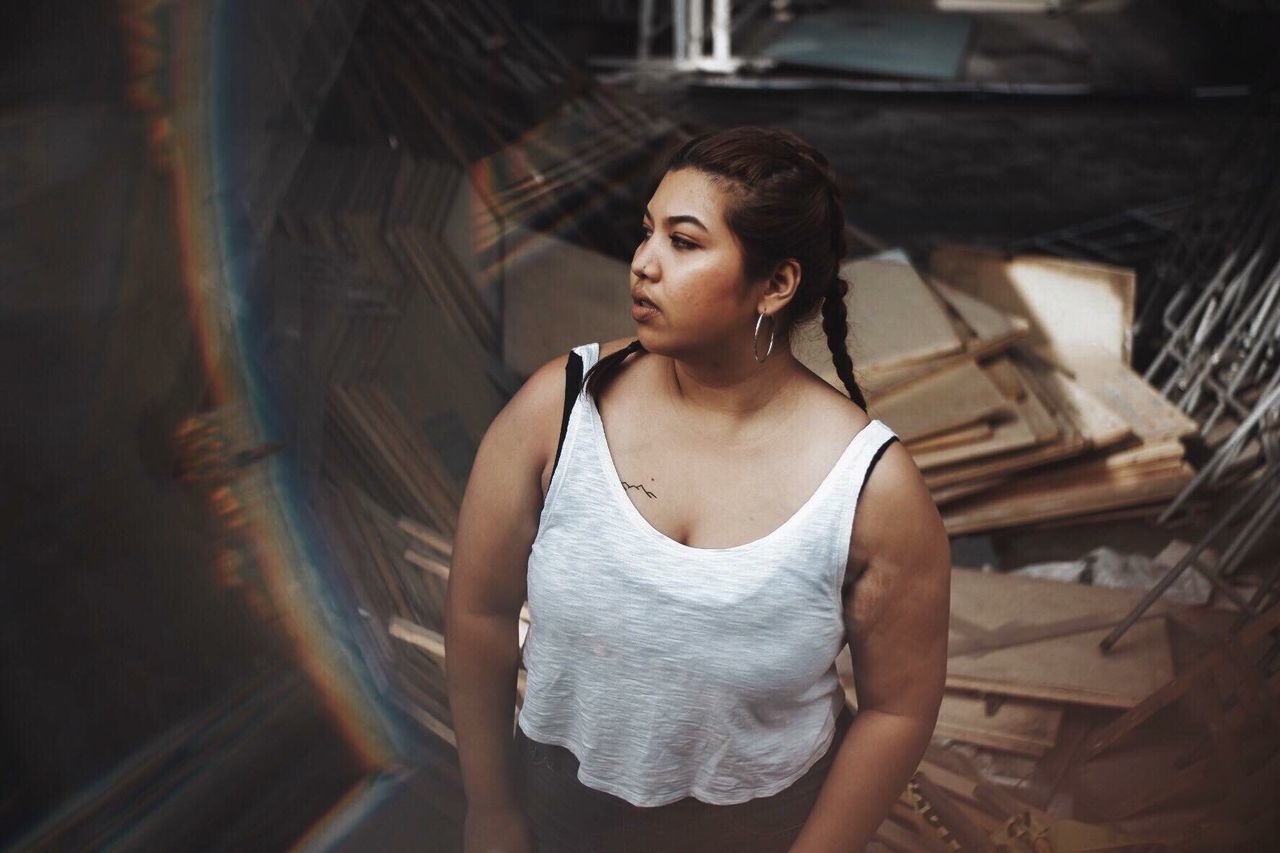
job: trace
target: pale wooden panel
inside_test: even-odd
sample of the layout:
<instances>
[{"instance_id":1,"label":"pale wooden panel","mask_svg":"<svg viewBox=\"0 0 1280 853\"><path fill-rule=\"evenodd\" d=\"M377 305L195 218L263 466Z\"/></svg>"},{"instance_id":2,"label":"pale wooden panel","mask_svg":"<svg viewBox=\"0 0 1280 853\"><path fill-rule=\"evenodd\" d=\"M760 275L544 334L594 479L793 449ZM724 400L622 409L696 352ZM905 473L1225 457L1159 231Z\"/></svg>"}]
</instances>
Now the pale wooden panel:
<instances>
[{"instance_id":1,"label":"pale wooden panel","mask_svg":"<svg viewBox=\"0 0 1280 853\"><path fill-rule=\"evenodd\" d=\"M998 488L1000 484L1011 479L1005 476L996 476L988 478L970 480L948 485L931 488L931 496L939 507L946 503L951 502L970 495L983 493L992 488Z\"/></svg>"},{"instance_id":2,"label":"pale wooden panel","mask_svg":"<svg viewBox=\"0 0 1280 853\"><path fill-rule=\"evenodd\" d=\"M868 401L870 414L890 425L903 441L912 441L999 416L1010 417L1013 413L1013 407L980 367L971 361L964 361L887 395Z\"/></svg>"},{"instance_id":3,"label":"pale wooden panel","mask_svg":"<svg viewBox=\"0 0 1280 853\"><path fill-rule=\"evenodd\" d=\"M989 422L983 422L937 434L908 444L909 450L914 454L918 452L926 452L965 444L988 438L992 435L993 427Z\"/></svg>"},{"instance_id":4,"label":"pale wooden panel","mask_svg":"<svg viewBox=\"0 0 1280 853\"><path fill-rule=\"evenodd\" d=\"M1089 447L1097 449L1114 444L1133 434L1129 425L1094 394L1060 370L1040 362L1019 360L1018 366L1023 377L1050 409L1069 420Z\"/></svg>"},{"instance_id":5,"label":"pale wooden panel","mask_svg":"<svg viewBox=\"0 0 1280 853\"><path fill-rule=\"evenodd\" d=\"M1163 606L1151 611L1153 615L1136 623L1110 653L1104 654L1097 644L1143 595L1142 590L1117 590L959 569L952 574L951 599L952 625L947 687L1120 708L1130 708L1173 677L1173 666ZM1002 648L989 648L1005 642L1018 643ZM963 644L977 648L964 654Z\"/></svg>"},{"instance_id":6,"label":"pale wooden panel","mask_svg":"<svg viewBox=\"0 0 1280 853\"><path fill-rule=\"evenodd\" d=\"M951 535L1004 528L1086 513L1097 513L1171 498L1180 492L1194 475L1194 470L1183 461L1146 465L1128 465L1121 469L1073 470L1069 467L1037 474L1034 478L1011 481L986 496L972 497L948 506L943 517L944 525Z\"/></svg>"},{"instance_id":7,"label":"pale wooden panel","mask_svg":"<svg viewBox=\"0 0 1280 853\"><path fill-rule=\"evenodd\" d=\"M1036 435L1020 413L1012 417L992 422L989 436L962 445L917 451L914 447L910 448L914 461L924 471L956 463L979 459L985 459L997 454L1010 452L1034 446L1037 442Z\"/></svg>"},{"instance_id":8,"label":"pale wooden panel","mask_svg":"<svg viewBox=\"0 0 1280 853\"><path fill-rule=\"evenodd\" d=\"M1014 401L1023 399L1027 393L1027 389L1020 379L1011 359L1006 356L998 356L993 358L982 360L980 366L1005 397Z\"/></svg>"},{"instance_id":9,"label":"pale wooden panel","mask_svg":"<svg viewBox=\"0 0 1280 853\"><path fill-rule=\"evenodd\" d=\"M950 285L936 278L930 277L929 283L934 290L963 321L977 339L971 346L980 346L987 349L1014 342L1028 335L1031 327L1029 321L1022 317L1002 311L974 296Z\"/></svg>"},{"instance_id":10,"label":"pale wooden panel","mask_svg":"<svg viewBox=\"0 0 1280 853\"><path fill-rule=\"evenodd\" d=\"M1005 698L989 713L987 701L980 695L949 690L944 695L934 735L1032 756L1042 756L1055 744L1063 715L1063 709L1050 704L1023 699Z\"/></svg>"},{"instance_id":11,"label":"pale wooden panel","mask_svg":"<svg viewBox=\"0 0 1280 853\"><path fill-rule=\"evenodd\" d=\"M1039 399L1028 386L1007 358L999 358L983 368L989 377L1006 385L1003 390L1014 410L1014 417L992 421L990 434L977 438L965 444L931 448L910 447L914 460L923 471L967 461L980 460L1029 448L1058 439L1062 432L1057 422Z\"/></svg>"},{"instance_id":12,"label":"pale wooden panel","mask_svg":"<svg viewBox=\"0 0 1280 853\"><path fill-rule=\"evenodd\" d=\"M963 343L955 331L941 302L911 266L893 261L862 260L845 263L840 270L850 285L847 297L849 324L851 329L850 352L864 371L870 372L900 364L924 361L963 350Z\"/></svg>"},{"instance_id":13,"label":"pale wooden panel","mask_svg":"<svg viewBox=\"0 0 1280 853\"><path fill-rule=\"evenodd\" d=\"M1132 269L1049 257L1023 256L1008 258L996 251L952 245L935 248L930 257L930 273L951 286L977 298L996 309L1028 319L1031 325L1030 343L1048 349L1061 363L1072 365L1083 356L1100 353L1126 366L1130 361L1136 280Z\"/></svg>"},{"instance_id":14,"label":"pale wooden panel","mask_svg":"<svg viewBox=\"0 0 1280 853\"><path fill-rule=\"evenodd\" d=\"M1018 451L951 464L925 471L925 479L931 491L960 485L976 480L1007 476L1056 461L1066 460L1087 450L1087 444L1067 421L1057 418L1061 434L1057 440Z\"/></svg>"},{"instance_id":15,"label":"pale wooden panel","mask_svg":"<svg viewBox=\"0 0 1280 853\"><path fill-rule=\"evenodd\" d=\"M964 344L952 325L944 305L910 265L895 261L862 260L845 263L840 270L851 286L845 298L850 332L846 343L863 388L875 385L874 376L879 372L963 352ZM835 373L826 339L820 325L815 322L796 329L791 341L792 351L798 360L838 388L843 387Z\"/></svg>"},{"instance_id":16,"label":"pale wooden panel","mask_svg":"<svg viewBox=\"0 0 1280 853\"><path fill-rule=\"evenodd\" d=\"M1128 366L1106 359L1093 357L1077 359L1072 365L1078 383L1117 415L1144 442L1160 441L1185 437L1195 434L1198 428L1196 422L1183 413Z\"/></svg>"}]
</instances>

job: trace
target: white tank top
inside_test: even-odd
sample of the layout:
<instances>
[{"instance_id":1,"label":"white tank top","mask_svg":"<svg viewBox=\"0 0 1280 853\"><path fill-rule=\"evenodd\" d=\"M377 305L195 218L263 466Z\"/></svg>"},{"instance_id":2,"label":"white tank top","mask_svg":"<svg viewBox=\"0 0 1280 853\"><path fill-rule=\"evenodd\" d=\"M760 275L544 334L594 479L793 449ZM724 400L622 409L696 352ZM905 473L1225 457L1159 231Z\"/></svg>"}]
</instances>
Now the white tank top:
<instances>
[{"instance_id":1,"label":"white tank top","mask_svg":"<svg viewBox=\"0 0 1280 853\"><path fill-rule=\"evenodd\" d=\"M639 806L659 806L688 796L712 804L732 804L777 793L798 779L829 749L844 698L833 663L845 637L841 596L856 503L871 463L896 435L877 419L857 433L810 499L782 525L762 538L730 548L699 548L681 544L650 525L628 497L612 461L598 409L584 388L576 398L528 562L529 631L523 649L528 681L518 724L532 740L565 747L579 759L579 781ZM587 371L599 357L599 343L575 347Z\"/></svg>"}]
</instances>

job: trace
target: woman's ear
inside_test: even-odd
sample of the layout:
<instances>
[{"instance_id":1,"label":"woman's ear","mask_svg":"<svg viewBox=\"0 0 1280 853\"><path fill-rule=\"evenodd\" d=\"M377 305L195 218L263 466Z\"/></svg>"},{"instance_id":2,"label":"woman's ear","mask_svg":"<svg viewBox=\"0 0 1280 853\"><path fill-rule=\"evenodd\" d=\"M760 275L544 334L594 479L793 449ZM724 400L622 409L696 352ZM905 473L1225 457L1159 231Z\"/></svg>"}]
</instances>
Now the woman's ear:
<instances>
[{"instance_id":1,"label":"woman's ear","mask_svg":"<svg viewBox=\"0 0 1280 853\"><path fill-rule=\"evenodd\" d=\"M774 316L794 297L801 281L802 272L798 261L789 258L779 263L772 274L762 295L759 310Z\"/></svg>"}]
</instances>

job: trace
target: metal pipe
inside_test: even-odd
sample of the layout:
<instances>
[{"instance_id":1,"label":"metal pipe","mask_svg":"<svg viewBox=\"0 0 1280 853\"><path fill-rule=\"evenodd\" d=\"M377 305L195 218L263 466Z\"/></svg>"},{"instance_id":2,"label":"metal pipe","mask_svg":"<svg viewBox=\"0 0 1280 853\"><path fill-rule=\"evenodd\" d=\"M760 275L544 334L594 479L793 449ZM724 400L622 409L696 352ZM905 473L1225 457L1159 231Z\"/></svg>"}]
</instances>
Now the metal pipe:
<instances>
[{"instance_id":1,"label":"metal pipe","mask_svg":"<svg viewBox=\"0 0 1280 853\"><path fill-rule=\"evenodd\" d=\"M673 52L673 59L677 65L690 57L690 25L691 21L689 5L689 0L672 0ZM698 5L702 0L693 0L693 5Z\"/></svg>"},{"instance_id":2,"label":"metal pipe","mask_svg":"<svg viewBox=\"0 0 1280 853\"><path fill-rule=\"evenodd\" d=\"M1280 510L1280 491L1275 491L1263 500L1262 506L1255 510L1252 516L1219 560L1219 574L1223 577L1231 577L1261 536L1270 529L1270 525ZM1277 472L1274 468L1265 476L1274 479Z\"/></svg>"},{"instance_id":3,"label":"metal pipe","mask_svg":"<svg viewBox=\"0 0 1280 853\"><path fill-rule=\"evenodd\" d=\"M713 0L712 35L713 59L718 64L727 65L731 57L730 42L731 34L730 30L731 8L731 0Z\"/></svg>"},{"instance_id":4,"label":"metal pipe","mask_svg":"<svg viewBox=\"0 0 1280 853\"><path fill-rule=\"evenodd\" d=\"M705 0L689 0L688 7L688 27L687 58L694 61L700 60L703 55L703 47L705 35L704 6Z\"/></svg>"},{"instance_id":5,"label":"metal pipe","mask_svg":"<svg viewBox=\"0 0 1280 853\"><path fill-rule=\"evenodd\" d=\"M1278 375L1271 389L1264 391L1254 410L1219 447L1212 458L1198 471L1187 485L1171 502L1156 520L1157 527L1164 525L1201 485L1215 483L1219 473L1223 470L1234 460L1246 443L1251 430L1267 409L1280 405L1280 375Z\"/></svg>"},{"instance_id":6,"label":"metal pipe","mask_svg":"<svg viewBox=\"0 0 1280 853\"><path fill-rule=\"evenodd\" d=\"M1181 575L1184 571L1194 563L1209 545L1262 490L1268 483L1270 477L1263 477L1256 481L1243 498L1236 502L1186 554L1169 570L1100 643L1100 647L1104 652L1109 651L1122 636Z\"/></svg>"}]
</instances>

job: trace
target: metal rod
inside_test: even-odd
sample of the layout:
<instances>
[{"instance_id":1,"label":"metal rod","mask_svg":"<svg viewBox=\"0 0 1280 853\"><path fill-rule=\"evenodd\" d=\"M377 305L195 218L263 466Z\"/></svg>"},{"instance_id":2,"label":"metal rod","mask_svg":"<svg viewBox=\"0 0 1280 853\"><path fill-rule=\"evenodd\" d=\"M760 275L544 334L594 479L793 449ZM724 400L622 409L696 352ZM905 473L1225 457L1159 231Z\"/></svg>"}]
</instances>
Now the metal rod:
<instances>
[{"instance_id":1,"label":"metal rod","mask_svg":"<svg viewBox=\"0 0 1280 853\"><path fill-rule=\"evenodd\" d=\"M1260 492L1267 485L1269 477L1261 477L1249 490L1244 497L1237 501L1211 528L1148 592L1100 643L1100 647L1104 652L1109 651L1115 644L1141 617L1150 607L1181 575L1188 567L1192 565L1209 545Z\"/></svg>"},{"instance_id":2,"label":"metal rod","mask_svg":"<svg viewBox=\"0 0 1280 853\"><path fill-rule=\"evenodd\" d=\"M1236 569L1259 539L1268 529L1280 509L1280 489L1264 498L1263 505L1256 510L1244 528L1219 560L1219 574L1223 577L1228 577L1234 574ZM1276 469L1271 469L1263 476L1276 479Z\"/></svg>"},{"instance_id":3,"label":"metal rod","mask_svg":"<svg viewBox=\"0 0 1280 853\"><path fill-rule=\"evenodd\" d=\"M1219 471L1225 470L1231 461L1235 459L1246 442L1250 431L1254 425L1268 408L1280 405L1280 374L1269 391L1264 392L1255 409L1219 447L1212 458L1194 475L1192 479L1170 503L1156 520L1158 526L1166 524L1176 512L1203 484L1216 482L1216 476Z\"/></svg>"},{"instance_id":4,"label":"metal rod","mask_svg":"<svg viewBox=\"0 0 1280 853\"><path fill-rule=\"evenodd\" d=\"M696 61L703 57L703 48L705 33L704 8L705 0L688 0L688 45L687 58Z\"/></svg>"},{"instance_id":5,"label":"metal rod","mask_svg":"<svg viewBox=\"0 0 1280 853\"><path fill-rule=\"evenodd\" d=\"M690 48L691 30L691 16L689 0L672 0L673 44L673 59L677 64L684 60L691 58ZM693 5L697 5L703 0L693 0Z\"/></svg>"},{"instance_id":6,"label":"metal rod","mask_svg":"<svg viewBox=\"0 0 1280 853\"><path fill-rule=\"evenodd\" d=\"M1259 586L1250 601L1252 609L1256 612L1260 612L1275 604L1268 605L1267 602L1280 584L1280 567L1276 567L1266 581ZM1233 624L1230 630L1232 634L1237 633L1248 621L1252 617L1247 613L1241 613Z\"/></svg>"},{"instance_id":7,"label":"metal rod","mask_svg":"<svg viewBox=\"0 0 1280 853\"><path fill-rule=\"evenodd\" d=\"M713 0L712 36L713 58L718 64L728 64L731 55L730 44L731 33L730 29L731 9L730 0Z\"/></svg>"}]
</instances>

